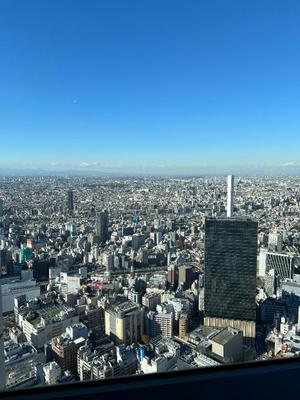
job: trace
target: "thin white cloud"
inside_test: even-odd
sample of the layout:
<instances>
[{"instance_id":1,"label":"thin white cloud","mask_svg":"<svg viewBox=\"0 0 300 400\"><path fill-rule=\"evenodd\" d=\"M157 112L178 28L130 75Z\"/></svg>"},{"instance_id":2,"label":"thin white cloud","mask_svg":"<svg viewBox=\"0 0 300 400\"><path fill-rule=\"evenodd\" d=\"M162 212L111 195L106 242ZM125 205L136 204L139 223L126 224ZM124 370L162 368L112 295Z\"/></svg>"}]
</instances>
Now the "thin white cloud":
<instances>
[{"instance_id":1,"label":"thin white cloud","mask_svg":"<svg viewBox=\"0 0 300 400\"><path fill-rule=\"evenodd\" d=\"M291 162L287 162L282 165L285 167L300 166L300 162L299 162L289 161Z\"/></svg>"},{"instance_id":2,"label":"thin white cloud","mask_svg":"<svg viewBox=\"0 0 300 400\"><path fill-rule=\"evenodd\" d=\"M118 164L112 164L96 162L82 162L79 166L82 168L93 168L91 169L97 168L95 169L104 168L121 168L122 166Z\"/></svg>"},{"instance_id":3,"label":"thin white cloud","mask_svg":"<svg viewBox=\"0 0 300 400\"><path fill-rule=\"evenodd\" d=\"M83 168L89 167L94 164L92 163L82 162L79 166Z\"/></svg>"}]
</instances>

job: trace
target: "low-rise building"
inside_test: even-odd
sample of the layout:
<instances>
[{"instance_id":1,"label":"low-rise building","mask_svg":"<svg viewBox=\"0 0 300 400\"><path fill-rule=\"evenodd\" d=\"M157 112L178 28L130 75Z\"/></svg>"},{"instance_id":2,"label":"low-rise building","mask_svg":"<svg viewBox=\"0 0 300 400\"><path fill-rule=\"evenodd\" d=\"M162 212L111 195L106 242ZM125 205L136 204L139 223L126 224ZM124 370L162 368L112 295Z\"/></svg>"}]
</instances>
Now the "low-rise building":
<instances>
[{"instance_id":1,"label":"low-rise building","mask_svg":"<svg viewBox=\"0 0 300 400\"><path fill-rule=\"evenodd\" d=\"M212 353L215 354L223 359L227 362L232 362L241 361L243 358L243 331L230 327L226 327L210 339L212 344Z\"/></svg>"},{"instance_id":2,"label":"low-rise building","mask_svg":"<svg viewBox=\"0 0 300 400\"><path fill-rule=\"evenodd\" d=\"M85 338L81 337L74 339L65 334L55 338L51 340L51 344L52 354L54 359L61 368L62 372L69 371L72 373L77 373L77 352L79 348L85 344Z\"/></svg>"},{"instance_id":3,"label":"low-rise building","mask_svg":"<svg viewBox=\"0 0 300 400\"><path fill-rule=\"evenodd\" d=\"M96 349L92 350L87 344L78 350L78 373L80 380L100 379L104 379L118 376L135 374L137 367L137 359L136 354L132 349L127 349L123 346L109 350L101 355Z\"/></svg>"},{"instance_id":4,"label":"low-rise building","mask_svg":"<svg viewBox=\"0 0 300 400\"><path fill-rule=\"evenodd\" d=\"M180 354L180 346L181 345L170 339L161 337L156 338L151 340L150 345L152 352L141 359L139 365L142 372L146 374L150 373L165 372L173 369L177 362L178 358Z\"/></svg>"},{"instance_id":5,"label":"low-rise building","mask_svg":"<svg viewBox=\"0 0 300 400\"><path fill-rule=\"evenodd\" d=\"M22 307L19 311L18 322L26 337L27 341L39 349L43 347L45 343L49 342L53 338L62 334L68 326L75 324L79 322L79 317L74 308L71 308L53 305L31 309L30 305Z\"/></svg>"},{"instance_id":6,"label":"low-rise building","mask_svg":"<svg viewBox=\"0 0 300 400\"><path fill-rule=\"evenodd\" d=\"M62 374L62 372L60 366L54 361L44 365L43 370L44 371L45 383L51 385L56 384L59 380Z\"/></svg>"}]
</instances>

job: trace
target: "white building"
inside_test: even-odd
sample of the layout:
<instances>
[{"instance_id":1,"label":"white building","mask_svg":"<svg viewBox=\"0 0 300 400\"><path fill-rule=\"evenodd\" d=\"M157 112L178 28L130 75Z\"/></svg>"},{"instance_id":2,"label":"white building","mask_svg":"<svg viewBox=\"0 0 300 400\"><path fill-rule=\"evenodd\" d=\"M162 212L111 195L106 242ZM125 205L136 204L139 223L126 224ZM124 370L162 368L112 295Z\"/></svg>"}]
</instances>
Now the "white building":
<instances>
[{"instance_id":1,"label":"white building","mask_svg":"<svg viewBox=\"0 0 300 400\"><path fill-rule=\"evenodd\" d=\"M40 296L40 286L38 286L35 280L29 280L27 281L19 281L4 283L2 285L2 301L3 313L10 312L14 311L14 299L22 295L26 295L26 300L30 300Z\"/></svg>"},{"instance_id":2,"label":"white building","mask_svg":"<svg viewBox=\"0 0 300 400\"><path fill-rule=\"evenodd\" d=\"M18 323L22 330L28 342L35 346L38 349L42 348L49 340L62 334L68 326L79 323L79 316L75 314L74 310L70 309L61 310L61 309L55 306L40 310L34 310L28 314L20 312L18 315Z\"/></svg>"},{"instance_id":3,"label":"white building","mask_svg":"<svg viewBox=\"0 0 300 400\"><path fill-rule=\"evenodd\" d=\"M234 177L233 175L229 175L227 178L227 217L231 217L233 216L234 198Z\"/></svg>"},{"instance_id":4,"label":"white building","mask_svg":"<svg viewBox=\"0 0 300 400\"><path fill-rule=\"evenodd\" d=\"M55 281L55 279L60 277L61 269L60 267L51 267L53 268L49 268L49 281Z\"/></svg>"},{"instance_id":5,"label":"white building","mask_svg":"<svg viewBox=\"0 0 300 400\"><path fill-rule=\"evenodd\" d=\"M46 384L52 385L57 383L57 382L61 376L61 369L59 365L54 361L47 364L43 367L44 377L45 375L45 380Z\"/></svg>"},{"instance_id":6,"label":"white building","mask_svg":"<svg viewBox=\"0 0 300 400\"><path fill-rule=\"evenodd\" d=\"M64 292L73 293L78 291L81 287L82 281L82 277L79 275L69 275L69 274L65 272L61 272L60 275L60 282L62 286L62 291Z\"/></svg>"},{"instance_id":7,"label":"white building","mask_svg":"<svg viewBox=\"0 0 300 400\"><path fill-rule=\"evenodd\" d=\"M295 254L291 253L286 253L270 251L261 248L259 255L258 276L265 277L268 272L273 268L280 278L281 280L286 279L292 279L294 271L295 263L299 261L299 257Z\"/></svg>"},{"instance_id":8,"label":"white building","mask_svg":"<svg viewBox=\"0 0 300 400\"><path fill-rule=\"evenodd\" d=\"M268 244L268 248L271 250L282 251L283 245L283 234L276 231L274 232L270 232L269 235Z\"/></svg>"},{"instance_id":9,"label":"white building","mask_svg":"<svg viewBox=\"0 0 300 400\"><path fill-rule=\"evenodd\" d=\"M155 356L151 358L146 356L141 359L140 363L140 368L142 372L146 374L149 373L165 372L174 368L180 355L180 345L177 343L169 339L159 337L159 338L152 340L151 342L154 346L155 352Z\"/></svg>"}]
</instances>

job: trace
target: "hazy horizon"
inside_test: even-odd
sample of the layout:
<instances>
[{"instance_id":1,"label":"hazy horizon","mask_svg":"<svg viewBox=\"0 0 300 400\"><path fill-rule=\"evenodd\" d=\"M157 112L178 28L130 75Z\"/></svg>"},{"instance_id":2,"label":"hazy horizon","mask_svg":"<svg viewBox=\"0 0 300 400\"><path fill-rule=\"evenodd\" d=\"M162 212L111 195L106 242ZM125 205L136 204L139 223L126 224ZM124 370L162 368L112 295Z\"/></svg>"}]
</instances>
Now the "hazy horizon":
<instances>
[{"instance_id":1,"label":"hazy horizon","mask_svg":"<svg viewBox=\"0 0 300 400\"><path fill-rule=\"evenodd\" d=\"M215 166L158 166L153 165L127 166L111 166L105 165L73 167L69 168L60 166L47 166L40 168L31 166L10 168L0 167L0 176L42 176L44 175L57 176L67 175L80 176L145 176L205 176L203 175L214 176L221 176L231 174L243 176L257 176L261 175L280 176L289 176L300 175L300 165L288 163L283 165L247 165Z\"/></svg>"}]
</instances>

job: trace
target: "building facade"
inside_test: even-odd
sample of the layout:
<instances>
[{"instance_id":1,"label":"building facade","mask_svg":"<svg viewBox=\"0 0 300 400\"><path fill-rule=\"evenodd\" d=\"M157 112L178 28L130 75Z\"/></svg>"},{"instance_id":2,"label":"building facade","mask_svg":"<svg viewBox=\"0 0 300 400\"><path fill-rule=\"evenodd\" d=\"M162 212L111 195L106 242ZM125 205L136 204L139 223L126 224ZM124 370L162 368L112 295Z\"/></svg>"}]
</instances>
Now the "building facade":
<instances>
[{"instance_id":1,"label":"building facade","mask_svg":"<svg viewBox=\"0 0 300 400\"><path fill-rule=\"evenodd\" d=\"M98 212L96 215L96 235L101 243L105 243L108 238L108 225L109 219L107 210L103 210L105 211Z\"/></svg>"},{"instance_id":2,"label":"building facade","mask_svg":"<svg viewBox=\"0 0 300 400\"><path fill-rule=\"evenodd\" d=\"M131 344L139 340L143 331L143 326L144 312L138 305L131 302L127 301L114 306L109 308L105 312L105 333L118 343Z\"/></svg>"},{"instance_id":3,"label":"building facade","mask_svg":"<svg viewBox=\"0 0 300 400\"><path fill-rule=\"evenodd\" d=\"M245 218L207 218L205 222L205 279L204 302L204 310L205 324L217 324L220 326L226 326L226 320L237 321L232 323L233 327L240 329L240 325L238 321L247 321L252 327L247 333L255 334L256 306L255 300L256 294L256 274L257 252L257 222ZM245 330L243 335L247 336Z\"/></svg>"}]
</instances>

